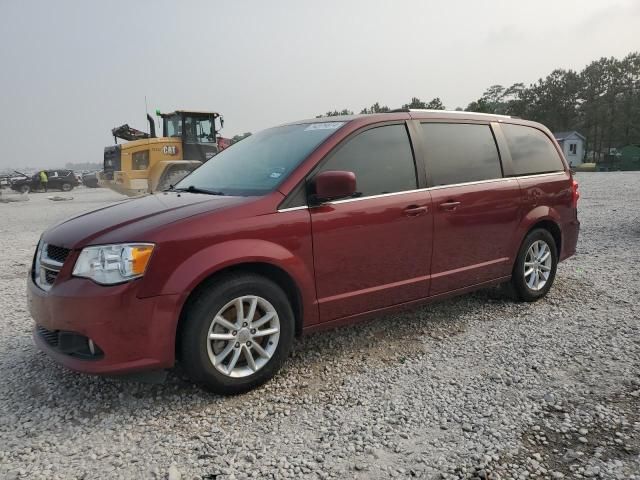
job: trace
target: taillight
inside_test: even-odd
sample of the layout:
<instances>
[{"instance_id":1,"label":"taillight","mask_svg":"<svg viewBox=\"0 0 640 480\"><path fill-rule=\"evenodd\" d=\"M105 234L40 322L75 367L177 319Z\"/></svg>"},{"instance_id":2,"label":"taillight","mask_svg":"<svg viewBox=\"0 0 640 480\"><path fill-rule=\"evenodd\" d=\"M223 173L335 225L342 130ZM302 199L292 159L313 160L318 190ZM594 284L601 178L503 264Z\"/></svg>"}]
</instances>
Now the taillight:
<instances>
[{"instance_id":1,"label":"taillight","mask_svg":"<svg viewBox=\"0 0 640 480\"><path fill-rule=\"evenodd\" d=\"M574 208L578 207L577 206L578 199L580 198L580 194L578 190L579 185L578 185L577 181L573 178L572 179L572 203Z\"/></svg>"}]
</instances>

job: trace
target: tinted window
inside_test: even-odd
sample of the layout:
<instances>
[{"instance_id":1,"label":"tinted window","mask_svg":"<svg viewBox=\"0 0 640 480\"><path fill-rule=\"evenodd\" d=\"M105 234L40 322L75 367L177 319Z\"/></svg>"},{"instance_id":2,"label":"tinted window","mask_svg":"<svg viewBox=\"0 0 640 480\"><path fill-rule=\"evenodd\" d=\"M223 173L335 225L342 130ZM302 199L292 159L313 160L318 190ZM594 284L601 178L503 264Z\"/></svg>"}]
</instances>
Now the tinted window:
<instances>
[{"instance_id":1,"label":"tinted window","mask_svg":"<svg viewBox=\"0 0 640 480\"><path fill-rule=\"evenodd\" d=\"M517 175L523 175L559 171L564 170L562 162L554 146L546 135L542 132L534 128L525 126L508 124L503 124L502 129L506 138L513 162L514 172Z\"/></svg>"},{"instance_id":2,"label":"tinted window","mask_svg":"<svg viewBox=\"0 0 640 480\"><path fill-rule=\"evenodd\" d=\"M502 177L501 165L494 138L489 125L430 123L424 123L422 126L425 150L429 171L434 185L445 185L493 179Z\"/></svg>"},{"instance_id":3,"label":"tinted window","mask_svg":"<svg viewBox=\"0 0 640 480\"><path fill-rule=\"evenodd\" d=\"M362 196L368 196L417 189L415 165L405 125L391 125L371 129L359 134L338 150L322 167L320 171L335 170L351 171L355 173L358 193Z\"/></svg>"}]
</instances>

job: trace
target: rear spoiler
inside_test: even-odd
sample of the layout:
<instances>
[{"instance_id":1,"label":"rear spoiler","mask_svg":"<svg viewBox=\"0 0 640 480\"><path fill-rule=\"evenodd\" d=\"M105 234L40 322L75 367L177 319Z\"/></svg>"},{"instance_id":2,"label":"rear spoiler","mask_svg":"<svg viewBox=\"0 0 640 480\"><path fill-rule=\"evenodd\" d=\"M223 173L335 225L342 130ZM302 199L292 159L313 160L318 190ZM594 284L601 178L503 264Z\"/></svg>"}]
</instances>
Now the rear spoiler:
<instances>
[{"instance_id":1,"label":"rear spoiler","mask_svg":"<svg viewBox=\"0 0 640 480\"><path fill-rule=\"evenodd\" d=\"M151 135L145 132L136 129L131 127L127 124L123 125L112 129L112 134L115 140L119 138L123 140L130 141L151 138Z\"/></svg>"}]
</instances>

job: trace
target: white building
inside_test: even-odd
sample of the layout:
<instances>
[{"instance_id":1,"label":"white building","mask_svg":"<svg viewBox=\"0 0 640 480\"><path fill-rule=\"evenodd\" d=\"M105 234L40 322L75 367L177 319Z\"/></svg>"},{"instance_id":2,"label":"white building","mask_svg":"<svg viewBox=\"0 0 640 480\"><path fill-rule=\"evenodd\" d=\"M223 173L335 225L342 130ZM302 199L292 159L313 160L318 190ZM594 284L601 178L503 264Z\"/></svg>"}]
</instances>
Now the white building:
<instances>
[{"instance_id":1,"label":"white building","mask_svg":"<svg viewBox=\"0 0 640 480\"><path fill-rule=\"evenodd\" d=\"M554 137L558 142L563 151L565 157L571 166L576 166L581 164L584 162L586 137L575 131L569 131L567 132L560 132L554 133Z\"/></svg>"}]
</instances>

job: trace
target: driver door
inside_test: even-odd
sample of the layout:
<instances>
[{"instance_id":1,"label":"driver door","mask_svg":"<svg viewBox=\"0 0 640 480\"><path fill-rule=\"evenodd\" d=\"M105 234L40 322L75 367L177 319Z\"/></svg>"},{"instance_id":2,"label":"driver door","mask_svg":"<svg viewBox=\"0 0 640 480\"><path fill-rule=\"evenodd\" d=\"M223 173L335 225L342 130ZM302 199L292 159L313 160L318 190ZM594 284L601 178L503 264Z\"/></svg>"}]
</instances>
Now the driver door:
<instances>
[{"instance_id":1,"label":"driver door","mask_svg":"<svg viewBox=\"0 0 640 480\"><path fill-rule=\"evenodd\" d=\"M341 170L355 172L359 197L329 202L309 209L311 217L317 294L321 321L326 322L422 298L428 296L432 237L431 197L427 190L419 190L415 163L405 123L373 127L357 134L332 152L318 171Z\"/></svg>"}]
</instances>

